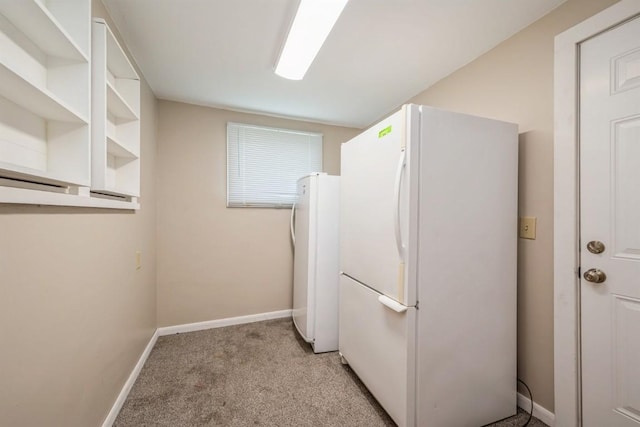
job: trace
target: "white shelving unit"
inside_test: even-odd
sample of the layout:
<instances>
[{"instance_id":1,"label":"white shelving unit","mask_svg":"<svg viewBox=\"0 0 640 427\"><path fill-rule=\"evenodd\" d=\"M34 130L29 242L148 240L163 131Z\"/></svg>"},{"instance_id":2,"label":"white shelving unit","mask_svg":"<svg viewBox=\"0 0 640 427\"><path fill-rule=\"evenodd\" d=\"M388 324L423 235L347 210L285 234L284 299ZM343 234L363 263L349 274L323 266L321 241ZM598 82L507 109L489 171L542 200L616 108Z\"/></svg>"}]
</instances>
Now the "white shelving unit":
<instances>
[{"instance_id":1,"label":"white shelving unit","mask_svg":"<svg viewBox=\"0 0 640 427\"><path fill-rule=\"evenodd\" d=\"M39 204L126 209L137 209L140 183L140 81L134 69L104 22L99 20L92 24L91 13L91 0L0 0L0 203ZM92 25L99 25L102 31L92 35ZM96 61L91 58L93 48Z\"/></svg>"},{"instance_id":2,"label":"white shelving unit","mask_svg":"<svg viewBox=\"0 0 640 427\"><path fill-rule=\"evenodd\" d=\"M91 192L123 197L133 200L140 194L140 81L137 73L106 23L101 19L93 19L92 30L92 172Z\"/></svg>"},{"instance_id":3,"label":"white shelving unit","mask_svg":"<svg viewBox=\"0 0 640 427\"><path fill-rule=\"evenodd\" d=\"M0 0L0 177L53 185L85 187L90 185L90 35L91 0Z\"/></svg>"}]
</instances>

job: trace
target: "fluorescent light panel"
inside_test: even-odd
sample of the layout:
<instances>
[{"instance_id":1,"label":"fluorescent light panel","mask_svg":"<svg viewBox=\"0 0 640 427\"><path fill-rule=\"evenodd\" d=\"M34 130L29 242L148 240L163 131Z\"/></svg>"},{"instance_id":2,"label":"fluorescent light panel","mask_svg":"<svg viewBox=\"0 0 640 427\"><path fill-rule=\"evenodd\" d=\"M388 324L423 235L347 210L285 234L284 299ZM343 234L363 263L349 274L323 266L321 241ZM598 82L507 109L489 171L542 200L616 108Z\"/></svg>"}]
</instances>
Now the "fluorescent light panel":
<instances>
[{"instance_id":1,"label":"fluorescent light panel","mask_svg":"<svg viewBox=\"0 0 640 427\"><path fill-rule=\"evenodd\" d=\"M344 8L348 0L301 0L295 17L275 70L276 74L288 79L299 80L303 78Z\"/></svg>"}]
</instances>

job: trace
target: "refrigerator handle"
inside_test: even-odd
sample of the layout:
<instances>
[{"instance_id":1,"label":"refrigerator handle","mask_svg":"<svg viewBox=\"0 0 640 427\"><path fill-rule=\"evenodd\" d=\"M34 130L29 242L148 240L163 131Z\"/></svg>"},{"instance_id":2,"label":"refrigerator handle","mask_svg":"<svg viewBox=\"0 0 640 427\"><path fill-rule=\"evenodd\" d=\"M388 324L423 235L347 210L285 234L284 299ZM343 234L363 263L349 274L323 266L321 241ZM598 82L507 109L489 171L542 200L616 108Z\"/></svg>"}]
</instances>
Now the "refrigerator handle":
<instances>
[{"instance_id":1,"label":"refrigerator handle","mask_svg":"<svg viewBox=\"0 0 640 427\"><path fill-rule=\"evenodd\" d=\"M402 178L403 172L406 166L406 152L405 148L402 148L400 157L396 173L394 200L395 204L394 209L394 222L396 243L399 256L401 260L404 260L404 251L405 247L402 241L400 218L400 201Z\"/></svg>"},{"instance_id":2,"label":"refrigerator handle","mask_svg":"<svg viewBox=\"0 0 640 427\"><path fill-rule=\"evenodd\" d=\"M291 212L290 223L290 232L293 245L295 248L295 234L294 225L295 205L296 207L295 201L292 206Z\"/></svg>"},{"instance_id":3,"label":"refrigerator handle","mask_svg":"<svg viewBox=\"0 0 640 427\"><path fill-rule=\"evenodd\" d=\"M381 295L378 297L378 301L387 307L394 311L398 313L403 313L407 311L408 307L401 304L385 295Z\"/></svg>"}]
</instances>

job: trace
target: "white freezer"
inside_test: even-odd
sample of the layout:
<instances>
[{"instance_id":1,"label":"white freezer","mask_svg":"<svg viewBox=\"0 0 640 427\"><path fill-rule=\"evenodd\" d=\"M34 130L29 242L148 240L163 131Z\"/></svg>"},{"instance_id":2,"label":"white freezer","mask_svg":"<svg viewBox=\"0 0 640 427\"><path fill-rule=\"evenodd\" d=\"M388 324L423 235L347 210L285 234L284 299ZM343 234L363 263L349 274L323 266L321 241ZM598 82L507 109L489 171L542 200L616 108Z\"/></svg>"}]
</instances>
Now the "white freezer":
<instances>
[{"instance_id":1,"label":"white freezer","mask_svg":"<svg viewBox=\"0 0 640 427\"><path fill-rule=\"evenodd\" d=\"M514 415L516 411L516 285L517 221L517 125L439 110L425 106L407 105L400 111L343 145L341 161L341 247L340 352L392 418L401 426L480 426Z\"/></svg>"},{"instance_id":2,"label":"white freezer","mask_svg":"<svg viewBox=\"0 0 640 427\"><path fill-rule=\"evenodd\" d=\"M293 320L298 331L304 340L310 343L316 353L338 350L338 292L339 270L339 177L320 173L299 178L297 185L297 201L292 214L292 237L295 236L294 259Z\"/></svg>"}]
</instances>

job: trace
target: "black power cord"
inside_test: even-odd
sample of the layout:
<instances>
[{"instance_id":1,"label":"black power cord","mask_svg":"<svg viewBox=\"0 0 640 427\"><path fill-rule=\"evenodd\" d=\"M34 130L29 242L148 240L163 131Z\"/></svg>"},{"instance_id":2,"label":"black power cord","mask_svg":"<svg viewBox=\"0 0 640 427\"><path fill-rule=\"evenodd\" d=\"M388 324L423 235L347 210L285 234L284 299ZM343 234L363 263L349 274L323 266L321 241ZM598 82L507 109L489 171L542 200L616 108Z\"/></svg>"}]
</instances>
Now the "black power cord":
<instances>
[{"instance_id":1,"label":"black power cord","mask_svg":"<svg viewBox=\"0 0 640 427\"><path fill-rule=\"evenodd\" d=\"M520 379L516 380L520 383L527 389L529 396L531 404L531 407L528 418L526 422L522 427L524 427L528 426L532 418L533 408L533 402L534 402L531 390L530 389L526 383Z\"/></svg>"}]
</instances>

